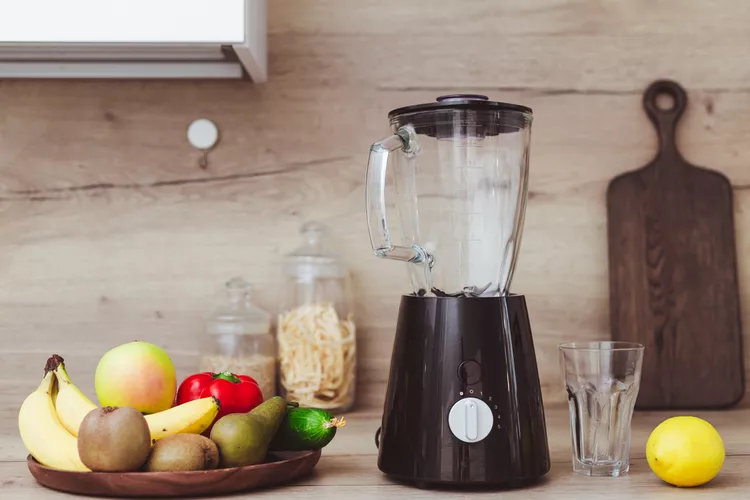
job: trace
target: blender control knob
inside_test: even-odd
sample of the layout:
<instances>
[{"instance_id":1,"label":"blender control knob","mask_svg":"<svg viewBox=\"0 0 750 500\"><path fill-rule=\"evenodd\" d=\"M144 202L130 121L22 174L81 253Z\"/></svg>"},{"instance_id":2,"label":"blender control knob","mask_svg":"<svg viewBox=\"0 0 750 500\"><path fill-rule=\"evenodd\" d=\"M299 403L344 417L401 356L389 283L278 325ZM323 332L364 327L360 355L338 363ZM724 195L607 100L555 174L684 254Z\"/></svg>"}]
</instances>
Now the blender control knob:
<instances>
[{"instance_id":1,"label":"blender control knob","mask_svg":"<svg viewBox=\"0 0 750 500\"><path fill-rule=\"evenodd\" d=\"M464 398L455 403L449 412L448 419L449 428L455 437L464 442L471 443L482 441L490 432L493 426L493 415L491 410L485 402L476 398Z\"/></svg>"}]
</instances>

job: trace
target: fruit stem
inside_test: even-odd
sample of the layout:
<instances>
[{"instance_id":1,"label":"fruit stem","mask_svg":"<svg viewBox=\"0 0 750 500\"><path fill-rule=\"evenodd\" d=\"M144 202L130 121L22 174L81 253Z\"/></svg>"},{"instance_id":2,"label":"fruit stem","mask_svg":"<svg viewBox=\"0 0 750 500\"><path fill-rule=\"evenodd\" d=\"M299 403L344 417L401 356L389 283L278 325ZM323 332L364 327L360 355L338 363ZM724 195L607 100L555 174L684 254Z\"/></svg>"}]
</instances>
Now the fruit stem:
<instances>
[{"instance_id":1,"label":"fruit stem","mask_svg":"<svg viewBox=\"0 0 750 500\"><path fill-rule=\"evenodd\" d=\"M323 427L327 429L329 428L336 427L336 428L343 427L345 426L347 422L346 422L344 417L339 418L341 419L333 418L324 424L323 423Z\"/></svg>"},{"instance_id":2,"label":"fruit stem","mask_svg":"<svg viewBox=\"0 0 750 500\"><path fill-rule=\"evenodd\" d=\"M49 372L54 371L58 368L58 366L64 362L64 360L60 355L54 354L50 357L49 357L46 363L44 371L45 377Z\"/></svg>"},{"instance_id":3,"label":"fruit stem","mask_svg":"<svg viewBox=\"0 0 750 500\"><path fill-rule=\"evenodd\" d=\"M54 371L59 383L63 383L68 385L72 385L72 381L69 376L66 370L64 363L61 361L58 366Z\"/></svg>"},{"instance_id":4,"label":"fruit stem","mask_svg":"<svg viewBox=\"0 0 750 500\"><path fill-rule=\"evenodd\" d=\"M222 379L226 380L235 384L239 384L241 381L239 378L229 371L225 371L217 374L213 374L212 378L215 380L218 379Z\"/></svg>"}]
</instances>

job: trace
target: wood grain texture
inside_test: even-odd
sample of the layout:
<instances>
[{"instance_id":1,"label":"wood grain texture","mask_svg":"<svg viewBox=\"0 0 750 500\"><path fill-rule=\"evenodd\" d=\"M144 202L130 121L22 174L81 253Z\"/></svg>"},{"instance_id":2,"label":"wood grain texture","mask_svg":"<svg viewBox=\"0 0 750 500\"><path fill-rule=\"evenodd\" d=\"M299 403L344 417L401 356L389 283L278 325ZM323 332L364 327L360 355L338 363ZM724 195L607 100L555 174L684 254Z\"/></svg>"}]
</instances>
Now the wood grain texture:
<instances>
[{"instance_id":1,"label":"wood grain texture","mask_svg":"<svg viewBox=\"0 0 750 500\"><path fill-rule=\"evenodd\" d=\"M695 414L712 423L722 435L728 453L721 474L707 486L688 490L676 489L661 482L649 469L645 459L645 443L652 429L671 414L663 412L644 412L635 414L632 432L631 473L618 479L581 477L572 474L568 416L567 409L554 409L547 412L550 451L552 459L552 469L539 484L521 490L472 492L471 497L524 499L533 493L533 498L566 499L599 499L605 496L616 500L645 495L650 499L694 498L724 500L738 500L746 498L750 480L745 472L750 465L750 434L745 423L750 416L750 410L702 411ZM312 475L302 478L287 486L280 486L231 498L308 498L312 494L335 500L350 498L377 499L394 496L413 499L454 499L467 497L464 491L421 490L392 482L377 469L377 457L372 437L379 424L378 416L373 413L357 413L349 416L349 423L323 451L322 456ZM0 457L0 497L22 500L62 499L70 496L40 487L28 471L23 450L19 450L19 455L9 460ZM0 434L0 450L7 449L8 434Z\"/></svg>"},{"instance_id":2,"label":"wood grain texture","mask_svg":"<svg viewBox=\"0 0 750 500\"><path fill-rule=\"evenodd\" d=\"M638 170L617 176L610 184L607 191L611 326L613 339L645 344L641 390L638 396L636 408L686 409L727 407L735 404L744 396L743 348L735 244L734 209L731 184L723 174L686 163L674 141L680 118L688 104L684 89L673 81L656 81L644 93L644 109L656 128L659 138L659 148L653 161ZM659 94L671 95L674 107L666 111L656 106Z\"/></svg>"},{"instance_id":3,"label":"wood grain texture","mask_svg":"<svg viewBox=\"0 0 750 500\"><path fill-rule=\"evenodd\" d=\"M588 0L527 0L522 3L485 1L465 2L444 2L439 9L435 9L433 0L416 0L406 3L360 0L356 9L352 9L348 0L317 0L313 2L303 2L299 0L275 0L271 10L269 32L273 35L323 35L402 35L409 34L522 36L544 34L565 36L575 34L583 34L595 36L604 34L649 36L654 34L687 35L699 31L715 34L720 31L727 35L747 35L744 16L750 16L750 6L743 0L723 0L719 9L713 2L696 2L683 9L674 9L677 4L670 1L650 2L643 0L625 3L611 2L600 2L594 5Z\"/></svg>"},{"instance_id":4,"label":"wood grain texture","mask_svg":"<svg viewBox=\"0 0 750 500\"><path fill-rule=\"evenodd\" d=\"M277 311L280 256L298 246L297 228L306 220L319 219L332 226L334 242L349 263L354 279L360 379L358 407L378 411L382 404L400 292L409 291L403 266L371 257L364 214L363 177L369 143L388 133L386 113L397 106L434 100L437 94L478 90L498 99L526 104L534 109L530 174L530 194L521 251L512 289L527 296L545 403L563 404L564 395L558 373L556 345L562 341L607 339L610 335L605 194L609 179L649 161L658 143L641 108L641 91L651 80L668 75L686 85L691 104L683 117L676 142L690 163L710 166L728 177L734 188L742 320L750 325L750 297L742 285L749 280L750 225L750 120L750 66L746 57L750 5L740 0L721 2L591 2L587 0L446 1L436 10L430 1L275 0L269 3L270 81L260 86L244 82L0 81L0 429L14 429L19 403L37 384L45 359L54 351L65 357L75 381L93 397L93 372L100 355L115 344L146 338L168 349L182 377L197 367L201 321L222 282L239 273L256 284L258 305ZM200 153L190 147L184 135L191 120L207 116L218 124L222 137L205 170L198 168Z\"/></svg>"},{"instance_id":5,"label":"wood grain texture","mask_svg":"<svg viewBox=\"0 0 750 500\"><path fill-rule=\"evenodd\" d=\"M530 90L542 92L628 92L637 93L658 73L683 81L692 88L747 89L749 65L731 61L744 61L750 34L741 23L749 17L747 5L735 0L718 6L709 2L693 2L687 7L675 0L654 3L641 0L626 3L579 0L535 0L518 3L485 1L471 2L470 6L455 1L443 2L438 10L427 0L401 3L366 0L354 8L345 0L313 1L283 0L270 7L272 48L278 43L286 58L271 58L271 71L281 82L307 86L374 86L393 89Z\"/></svg>"}]
</instances>

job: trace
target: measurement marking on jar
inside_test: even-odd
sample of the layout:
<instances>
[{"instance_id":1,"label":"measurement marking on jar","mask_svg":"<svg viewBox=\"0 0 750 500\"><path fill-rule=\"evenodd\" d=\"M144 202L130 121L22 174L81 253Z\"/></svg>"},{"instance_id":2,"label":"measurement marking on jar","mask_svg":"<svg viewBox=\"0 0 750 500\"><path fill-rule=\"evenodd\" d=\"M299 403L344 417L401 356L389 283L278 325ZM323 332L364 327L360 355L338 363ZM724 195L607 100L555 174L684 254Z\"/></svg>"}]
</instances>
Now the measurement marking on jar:
<instances>
[{"instance_id":1,"label":"measurement marking on jar","mask_svg":"<svg viewBox=\"0 0 750 500\"><path fill-rule=\"evenodd\" d=\"M465 160L465 163L458 165L457 166L458 169L463 169L474 168L474 169L483 167L483 161L481 160Z\"/></svg>"},{"instance_id":2,"label":"measurement marking on jar","mask_svg":"<svg viewBox=\"0 0 750 500\"><path fill-rule=\"evenodd\" d=\"M468 138L464 139L460 139L454 142L454 148L480 148L483 146L479 142L479 140L475 138Z\"/></svg>"}]
</instances>

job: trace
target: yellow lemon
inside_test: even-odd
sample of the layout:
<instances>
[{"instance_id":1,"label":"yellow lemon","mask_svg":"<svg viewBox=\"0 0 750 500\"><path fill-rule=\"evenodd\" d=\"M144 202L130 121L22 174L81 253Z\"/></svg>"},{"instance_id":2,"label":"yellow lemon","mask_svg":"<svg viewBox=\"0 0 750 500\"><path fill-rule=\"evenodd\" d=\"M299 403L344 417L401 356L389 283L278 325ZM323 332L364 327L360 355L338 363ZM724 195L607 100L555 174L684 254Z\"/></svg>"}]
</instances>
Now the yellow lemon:
<instances>
[{"instance_id":1,"label":"yellow lemon","mask_svg":"<svg viewBox=\"0 0 750 500\"><path fill-rule=\"evenodd\" d=\"M725 457L725 448L720 435L710 423L697 417L681 416L667 419L655 428L649 437L646 446L647 461L652 471L661 479L670 484L681 487L690 487L704 484L712 480L721 470Z\"/></svg>"}]
</instances>

